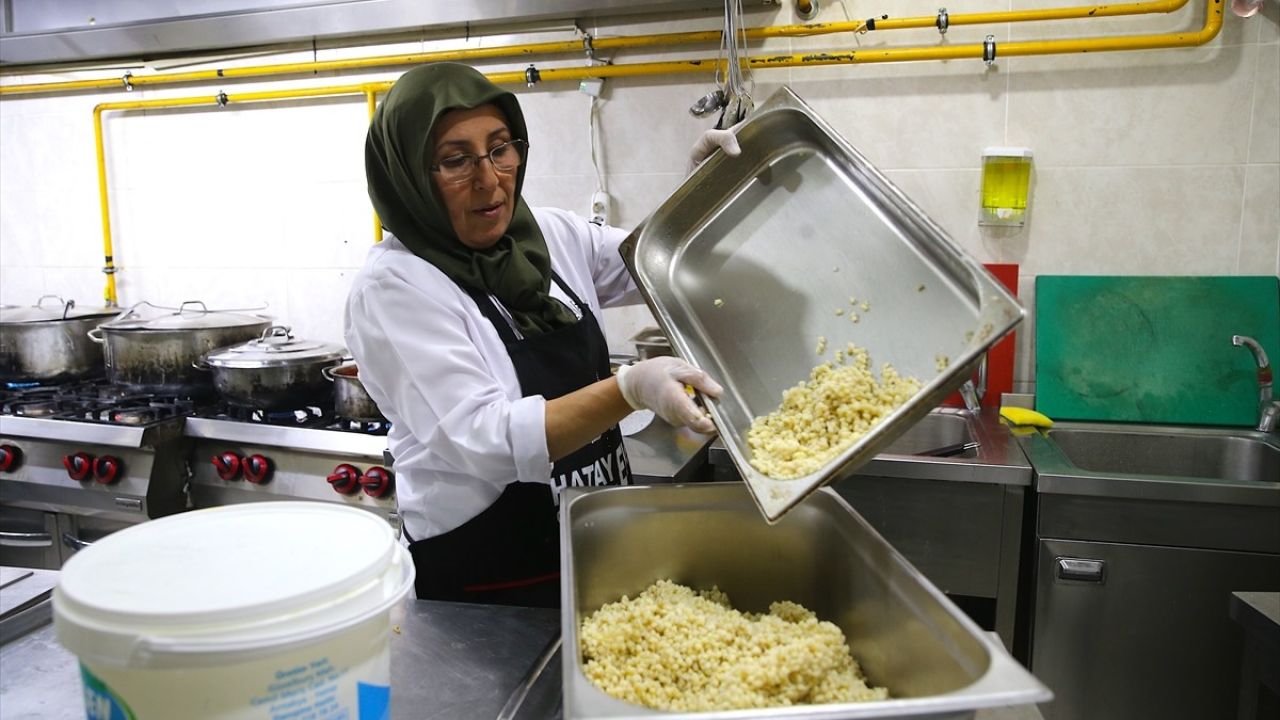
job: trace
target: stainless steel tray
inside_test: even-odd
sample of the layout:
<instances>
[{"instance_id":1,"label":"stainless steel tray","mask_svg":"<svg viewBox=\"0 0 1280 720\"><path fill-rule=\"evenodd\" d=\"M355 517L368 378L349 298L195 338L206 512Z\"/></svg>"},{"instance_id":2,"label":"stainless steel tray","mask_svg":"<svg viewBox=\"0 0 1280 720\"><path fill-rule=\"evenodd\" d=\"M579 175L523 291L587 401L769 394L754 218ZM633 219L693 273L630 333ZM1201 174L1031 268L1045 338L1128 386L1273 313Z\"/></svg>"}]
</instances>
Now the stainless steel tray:
<instances>
[{"instance_id":1,"label":"stainless steel tray","mask_svg":"<svg viewBox=\"0 0 1280 720\"><path fill-rule=\"evenodd\" d=\"M622 256L677 354L708 372L726 388L721 399L706 403L732 458L765 518L773 522L820 486L853 473L969 378L984 352L1023 319L1023 310L1005 288L785 86L738 129L741 156L713 155L622 244ZM798 479L774 480L751 467L746 436L753 419L778 409L783 391L808 378L811 370L850 342L867 349L876 373L885 362L922 382L922 390L822 469ZM871 304L855 325L849 317L849 297ZM820 357L816 352L819 336L826 338L829 350Z\"/></svg>"},{"instance_id":2,"label":"stainless steel tray","mask_svg":"<svg viewBox=\"0 0 1280 720\"><path fill-rule=\"evenodd\" d=\"M1053 694L1009 656L1000 643L976 626L831 489L823 489L775 525L763 521L741 482L565 490L561 511L561 562L563 705L565 719L668 717L749 720L760 718L972 718L977 708L1014 706L1047 701ZM583 673L577 630L584 617L625 594L634 597L655 580L664 578L699 589L717 585L741 611L766 612L771 601L795 600L844 631L854 655L873 684L888 687L892 699L884 701L686 714L661 713L615 699L595 687Z\"/></svg>"}]
</instances>

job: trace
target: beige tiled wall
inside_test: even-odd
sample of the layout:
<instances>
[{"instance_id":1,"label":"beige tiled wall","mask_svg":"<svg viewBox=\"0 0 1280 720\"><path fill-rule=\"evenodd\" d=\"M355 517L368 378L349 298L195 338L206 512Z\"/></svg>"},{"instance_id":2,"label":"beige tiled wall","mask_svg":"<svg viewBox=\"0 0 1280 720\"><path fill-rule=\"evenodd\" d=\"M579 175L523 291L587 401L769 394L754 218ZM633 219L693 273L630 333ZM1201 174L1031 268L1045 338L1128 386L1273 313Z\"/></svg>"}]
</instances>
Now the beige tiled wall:
<instances>
[{"instance_id":1,"label":"beige tiled wall","mask_svg":"<svg viewBox=\"0 0 1280 720\"><path fill-rule=\"evenodd\" d=\"M1253 19L1226 15L1220 35L1202 48L999 59L991 68L976 60L769 70L755 74L757 98L787 83L980 261L1019 263L1022 300L1033 307L1034 277L1041 274L1278 274L1280 265L1280 3L1271 2ZM203 300L211 307L267 306L307 338L337 340L346 289L374 234L363 178L363 139L368 115L362 98L107 114L107 170L121 303ZM279 79L0 99L0 302L26 304L48 292L94 303L102 294L102 242L91 111L100 102L394 79L403 69ZM707 74L609 80L596 109L597 151L612 201L610 221L627 229L642 221L683 179L688 149L710 122L691 117L686 108L715 86ZM590 99L568 83L547 83L531 89L516 86L530 127L532 150L525 192L530 201L586 213L597 182L589 148ZM1192 0L1178 13L1125 18L952 27L942 42L968 45L991 33L997 42L1193 31L1203 24L1205 2ZM554 23L473 37L410 33L363 47L344 42L193 66L186 69L330 59L574 38L567 25ZM1021 230L978 227L979 154L988 145L1026 145L1035 151L1031 220ZM927 29L772 40L751 45L753 54L938 44L938 32ZM597 37L720 28L719 16L634 17L581 26ZM935 14L938 2L849 0L823 3L820 20ZM606 311L607 334L616 351L651 318L643 306ZM712 55L711 45L599 54L617 64ZM960 0L946 4L952 14L1068 5L1062 0ZM1034 314L1020 330L1015 389L1032 390ZM748 11L748 26L795 23L791 2ZM5 82L34 82L84 77L71 74L7 76ZM580 64L582 57L535 58L542 67ZM521 62L477 64L484 70L522 69ZM95 74L118 78L124 70L113 67Z\"/></svg>"}]
</instances>

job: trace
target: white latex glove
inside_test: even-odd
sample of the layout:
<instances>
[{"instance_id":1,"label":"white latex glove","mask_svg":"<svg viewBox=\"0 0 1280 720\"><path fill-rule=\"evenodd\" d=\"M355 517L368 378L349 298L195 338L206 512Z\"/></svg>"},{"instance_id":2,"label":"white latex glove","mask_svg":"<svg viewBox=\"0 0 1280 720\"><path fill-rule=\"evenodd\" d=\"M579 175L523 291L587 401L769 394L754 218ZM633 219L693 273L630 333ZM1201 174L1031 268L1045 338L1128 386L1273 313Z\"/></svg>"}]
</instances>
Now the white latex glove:
<instances>
[{"instance_id":1,"label":"white latex glove","mask_svg":"<svg viewBox=\"0 0 1280 720\"><path fill-rule=\"evenodd\" d=\"M714 433L715 427L711 420L684 389L687 384L711 397L718 397L724 389L701 370L678 358L664 356L644 360L632 365L620 367L616 375L619 388L625 400L636 410L649 409L673 426L686 426L700 433Z\"/></svg>"},{"instance_id":2,"label":"white latex glove","mask_svg":"<svg viewBox=\"0 0 1280 720\"><path fill-rule=\"evenodd\" d=\"M723 150L728 156L738 156L741 151L736 138L735 127L726 130L712 129L704 133L690 151L686 176L690 174L717 149Z\"/></svg>"}]
</instances>

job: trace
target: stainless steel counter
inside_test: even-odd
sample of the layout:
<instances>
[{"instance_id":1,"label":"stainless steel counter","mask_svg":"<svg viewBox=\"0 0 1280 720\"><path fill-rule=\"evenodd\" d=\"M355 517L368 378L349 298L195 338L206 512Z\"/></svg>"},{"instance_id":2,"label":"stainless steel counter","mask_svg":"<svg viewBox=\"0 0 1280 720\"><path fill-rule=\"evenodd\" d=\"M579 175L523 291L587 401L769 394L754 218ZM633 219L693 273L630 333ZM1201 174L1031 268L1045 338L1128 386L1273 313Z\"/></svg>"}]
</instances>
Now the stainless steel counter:
<instances>
[{"instance_id":1,"label":"stainless steel counter","mask_svg":"<svg viewBox=\"0 0 1280 720\"><path fill-rule=\"evenodd\" d=\"M551 610L443 603L409 599L400 607L392 620L399 632L392 637L392 717L396 720L458 720L495 718L549 641L559 634L559 611ZM85 717L76 659L55 642L51 624L0 647L0 716L7 720L81 720ZM551 662L529 691L515 718L549 720L560 718L561 663ZM979 710L975 720L1042 720L1039 711L1034 706Z\"/></svg>"}]
</instances>

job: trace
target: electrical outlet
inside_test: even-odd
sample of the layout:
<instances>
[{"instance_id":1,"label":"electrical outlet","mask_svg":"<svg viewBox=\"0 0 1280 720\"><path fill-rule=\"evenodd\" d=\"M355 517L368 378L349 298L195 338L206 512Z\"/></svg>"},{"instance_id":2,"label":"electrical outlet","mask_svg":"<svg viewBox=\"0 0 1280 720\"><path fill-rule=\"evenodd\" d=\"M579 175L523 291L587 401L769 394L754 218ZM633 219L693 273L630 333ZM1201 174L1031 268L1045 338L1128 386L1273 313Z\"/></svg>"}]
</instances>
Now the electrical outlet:
<instances>
[{"instance_id":1,"label":"electrical outlet","mask_svg":"<svg viewBox=\"0 0 1280 720\"><path fill-rule=\"evenodd\" d=\"M585 78L580 81L579 90L584 93L596 98L599 98L603 90L604 78Z\"/></svg>"},{"instance_id":2,"label":"electrical outlet","mask_svg":"<svg viewBox=\"0 0 1280 720\"><path fill-rule=\"evenodd\" d=\"M599 225L604 225L608 223L609 205L609 197L607 193L601 191L593 194L591 199L590 222Z\"/></svg>"}]
</instances>

